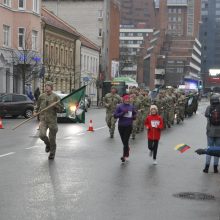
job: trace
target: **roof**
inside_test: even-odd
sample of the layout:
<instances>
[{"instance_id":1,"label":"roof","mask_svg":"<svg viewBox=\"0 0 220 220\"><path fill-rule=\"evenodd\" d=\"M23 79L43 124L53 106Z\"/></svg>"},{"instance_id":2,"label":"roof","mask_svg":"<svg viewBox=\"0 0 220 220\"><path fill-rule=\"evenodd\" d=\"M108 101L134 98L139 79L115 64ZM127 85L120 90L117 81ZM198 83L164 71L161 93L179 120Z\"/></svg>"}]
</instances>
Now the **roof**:
<instances>
[{"instance_id":1,"label":"roof","mask_svg":"<svg viewBox=\"0 0 220 220\"><path fill-rule=\"evenodd\" d=\"M88 48L98 51L100 51L100 47L94 43L84 36L79 33L78 33L80 36L80 40L82 43L82 45Z\"/></svg>"},{"instance_id":2,"label":"roof","mask_svg":"<svg viewBox=\"0 0 220 220\"><path fill-rule=\"evenodd\" d=\"M79 37L79 35L77 31L76 31L74 27L71 26L67 23L55 15L50 11L44 7L42 7L41 16L43 21L47 24L54 27L67 32L76 36Z\"/></svg>"}]
</instances>

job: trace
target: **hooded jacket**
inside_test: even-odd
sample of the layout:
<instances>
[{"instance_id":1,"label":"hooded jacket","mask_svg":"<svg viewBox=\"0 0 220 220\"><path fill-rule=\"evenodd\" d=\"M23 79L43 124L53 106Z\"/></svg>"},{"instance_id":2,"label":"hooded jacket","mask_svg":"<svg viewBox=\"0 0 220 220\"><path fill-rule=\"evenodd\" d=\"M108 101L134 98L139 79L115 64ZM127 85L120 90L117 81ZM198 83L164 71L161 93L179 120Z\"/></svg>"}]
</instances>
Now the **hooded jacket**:
<instances>
[{"instance_id":1,"label":"hooded jacket","mask_svg":"<svg viewBox=\"0 0 220 220\"><path fill-rule=\"evenodd\" d=\"M148 130L148 139L151 140L159 140L161 135L161 131L163 128L163 120L161 116L157 114L155 115L148 115L146 119L145 120L145 125Z\"/></svg>"}]
</instances>

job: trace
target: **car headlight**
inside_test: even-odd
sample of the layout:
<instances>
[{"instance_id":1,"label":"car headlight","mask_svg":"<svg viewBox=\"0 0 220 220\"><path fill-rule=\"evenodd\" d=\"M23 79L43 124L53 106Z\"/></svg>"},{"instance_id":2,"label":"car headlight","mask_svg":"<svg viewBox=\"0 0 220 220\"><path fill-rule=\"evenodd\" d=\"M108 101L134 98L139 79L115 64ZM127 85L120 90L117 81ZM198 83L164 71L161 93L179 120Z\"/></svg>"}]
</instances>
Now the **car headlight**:
<instances>
[{"instance_id":1,"label":"car headlight","mask_svg":"<svg viewBox=\"0 0 220 220\"><path fill-rule=\"evenodd\" d=\"M74 105L70 106L69 108L71 112L75 112L76 110L76 106Z\"/></svg>"}]
</instances>

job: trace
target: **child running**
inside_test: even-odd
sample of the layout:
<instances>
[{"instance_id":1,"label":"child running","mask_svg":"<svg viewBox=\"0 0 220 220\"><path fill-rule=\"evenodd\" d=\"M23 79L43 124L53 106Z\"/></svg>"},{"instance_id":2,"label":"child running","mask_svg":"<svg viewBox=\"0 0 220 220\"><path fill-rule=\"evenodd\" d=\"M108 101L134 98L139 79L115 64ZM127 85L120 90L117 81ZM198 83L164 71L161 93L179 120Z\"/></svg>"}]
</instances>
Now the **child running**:
<instances>
[{"instance_id":1,"label":"child running","mask_svg":"<svg viewBox=\"0 0 220 220\"><path fill-rule=\"evenodd\" d=\"M161 130L163 129L163 121L162 117L158 114L158 109L156 105L151 105L150 109L150 113L145 120L145 125L147 129L148 135L148 147L150 151L150 156L151 158L153 154L153 164L156 165L157 165L157 160L156 162L158 146L161 134Z\"/></svg>"}]
</instances>

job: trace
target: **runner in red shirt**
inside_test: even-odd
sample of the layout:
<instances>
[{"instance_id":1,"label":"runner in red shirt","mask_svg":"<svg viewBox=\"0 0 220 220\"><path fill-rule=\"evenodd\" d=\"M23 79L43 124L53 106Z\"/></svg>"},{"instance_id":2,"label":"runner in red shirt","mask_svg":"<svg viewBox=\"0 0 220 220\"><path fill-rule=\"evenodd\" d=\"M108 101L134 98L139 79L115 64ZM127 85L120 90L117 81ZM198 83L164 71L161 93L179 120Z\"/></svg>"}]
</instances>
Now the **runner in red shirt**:
<instances>
[{"instance_id":1,"label":"runner in red shirt","mask_svg":"<svg viewBox=\"0 0 220 220\"><path fill-rule=\"evenodd\" d=\"M158 109L156 105L152 105L150 108L150 113L145 120L145 125L147 129L148 139L148 147L150 151L150 156L153 156L153 164L156 165L157 163L156 159L157 155L158 146L161 134L161 130L163 129L163 120L161 116L159 115L158 114Z\"/></svg>"}]
</instances>

